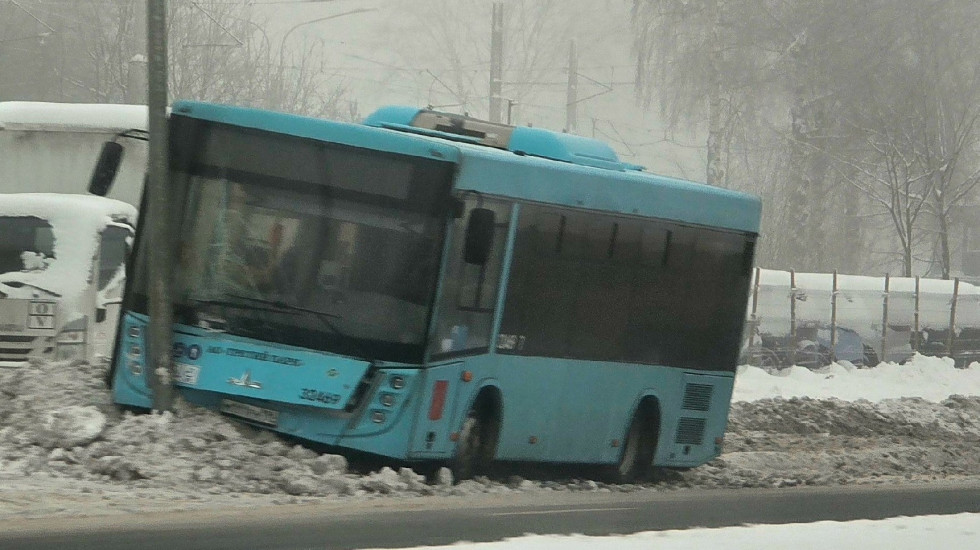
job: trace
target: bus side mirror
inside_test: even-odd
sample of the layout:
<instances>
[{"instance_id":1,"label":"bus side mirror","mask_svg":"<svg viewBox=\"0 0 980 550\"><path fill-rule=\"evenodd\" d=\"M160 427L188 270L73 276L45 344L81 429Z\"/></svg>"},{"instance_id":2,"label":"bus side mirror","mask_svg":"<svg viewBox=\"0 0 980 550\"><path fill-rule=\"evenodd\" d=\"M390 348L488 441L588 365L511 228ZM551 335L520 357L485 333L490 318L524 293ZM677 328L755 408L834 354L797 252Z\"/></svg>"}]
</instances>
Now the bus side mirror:
<instances>
[{"instance_id":1,"label":"bus side mirror","mask_svg":"<svg viewBox=\"0 0 980 550\"><path fill-rule=\"evenodd\" d=\"M101 152L91 177L88 189L89 193L100 196L105 196L111 187L118 171L121 161L124 149L122 145L113 141L108 141L103 144Z\"/></svg>"},{"instance_id":2,"label":"bus side mirror","mask_svg":"<svg viewBox=\"0 0 980 550\"><path fill-rule=\"evenodd\" d=\"M470 212L465 238L464 261L469 264L484 265L488 260L493 241L495 228L495 213L491 209L477 208Z\"/></svg>"}]
</instances>

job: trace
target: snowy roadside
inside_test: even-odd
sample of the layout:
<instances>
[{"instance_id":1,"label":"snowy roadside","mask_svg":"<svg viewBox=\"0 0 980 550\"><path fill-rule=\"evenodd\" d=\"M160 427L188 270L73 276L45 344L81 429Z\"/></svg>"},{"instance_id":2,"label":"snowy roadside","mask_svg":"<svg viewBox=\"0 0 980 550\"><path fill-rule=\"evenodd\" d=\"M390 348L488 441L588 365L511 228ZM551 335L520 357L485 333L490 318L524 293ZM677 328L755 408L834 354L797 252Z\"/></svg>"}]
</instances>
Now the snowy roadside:
<instances>
[{"instance_id":1,"label":"snowy roadside","mask_svg":"<svg viewBox=\"0 0 980 550\"><path fill-rule=\"evenodd\" d=\"M413 498L426 495L457 496L516 492L673 490L691 488L897 483L963 479L980 480L980 458L974 450L980 441L980 365L958 370L939 359L918 358L906 366L886 365L877 369L854 369L844 364L815 373L798 368L771 375L753 367L740 368L724 456L707 465L684 473L668 472L659 482L640 486L612 486L583 479L531 481L518 478L429 484L413 471L384 469L364 476L350 471L344 457L320 454L200 409L182 406L175 415L133 415L114 408L96 367L53 362L0 372L0 518L101 515L136 512L390 498Z\"/></svg>"}]
</instances>

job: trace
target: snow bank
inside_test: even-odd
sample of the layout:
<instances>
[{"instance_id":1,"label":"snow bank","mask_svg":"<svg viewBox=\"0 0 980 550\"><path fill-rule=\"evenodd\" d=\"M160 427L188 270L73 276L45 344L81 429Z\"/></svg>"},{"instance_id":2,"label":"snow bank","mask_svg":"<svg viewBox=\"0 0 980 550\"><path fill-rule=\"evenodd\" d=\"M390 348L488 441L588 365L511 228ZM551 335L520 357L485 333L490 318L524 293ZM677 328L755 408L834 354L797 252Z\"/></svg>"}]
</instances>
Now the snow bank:
<instances>
[{"instance_id":1,"label":"snow bank","mask_svg":"<svg viewBox=\"0 0 980 550\"><path fill-rule=\"evenodd\" d=\"M953 369L947 361L918 356L911 364L859 370L842 364L818 373L799 368L776 377L753 367L741 367L721 458L686 472L660 471L655 479L643 484L613 485L590 479L595 469L537 467L508 472L500 479L479 478L455 484L446 468L428 480L413 470L395 465L370 471L350 467L345 457L311 450L267 432L256 430L209 411L181 403L174 414L154 415L122 412L112 404L102 369L87 364L35 361L26 368L0 371L0 518L104 514L169 509L221 508L344 499L406 498L427 495L459 496L559 491L606 492L732 487L774 487L967 479L980 480L980 391L980 364L964 370ZM802 397L786 397L792 392L779 386L790 382ZM939 402L920 397L886 398L916 392Z\"/></svg>"},{"instance_id":2,"label":"snow bank","mask_svg":"<svg viewBox=\"0 0 980 550\"><path fill-rule=\"evenodd\" d=\"M882 520L862 520L847 522L827 521L773 525L750 525L724 528L653 531L617 536L557 535L528 535L495 542L466 543L464 547L473 550L647 550L653 548L660 550L700 550L712 548L731 550L846 548L859 547L863 550L919 550L930 547L963 549L975 546L980 530L980 514L939 515L891 518ZM458 543L453 545L414 547L405 550L446 550L462 548Z\"/></svg>"},{"instance_id":3,"label":"snow bank","mask_svg":"<svg viewBox=\"0 0 980 550\"><path fill-rule=\"evenodd\" d=\"M953 395L980 396L980 363L974 363L967 369L955 369L952 359L917 355L906 364L884 363L875 368L859 369L846 362L835 363L816 371L801 367L792 367L772 373L753 366L740 366L737 373L733 401L754 401L769 398L809 397L819 399L833 398L848 401L868 400L873 402L904 397L917 397L933 402L939 402Z\"/></svg>"}]
</instances>

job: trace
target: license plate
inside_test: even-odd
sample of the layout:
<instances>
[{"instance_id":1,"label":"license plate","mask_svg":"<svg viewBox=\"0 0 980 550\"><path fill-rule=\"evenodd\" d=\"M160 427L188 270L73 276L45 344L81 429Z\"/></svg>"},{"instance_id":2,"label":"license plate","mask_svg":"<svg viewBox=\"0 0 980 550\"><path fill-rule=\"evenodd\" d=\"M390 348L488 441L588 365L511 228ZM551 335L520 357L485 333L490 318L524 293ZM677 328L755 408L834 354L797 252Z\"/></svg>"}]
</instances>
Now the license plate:
<instances>
[{"instance_id":1,"label":"license plate","mask_svg":"<svg viewBox=\"0 0 980 550\"><path fill-rule=\"evenodd\" d=\"M222 400L220 406L220 411L225 414L249 420L265 425L275 427L277 424L279 411L267 409L231 400Z\"/></svg>"},{"instance_id":2,"label":"license plate","mask_svg":"<svg viewBox=\"0 0 980 550\"><path fill-rule=\"evenodd\" d=\"M177 363L176 366L176 382L181 384L195 386L198 384L200 370L199 366Z\"/></svg>"}]
</instances>

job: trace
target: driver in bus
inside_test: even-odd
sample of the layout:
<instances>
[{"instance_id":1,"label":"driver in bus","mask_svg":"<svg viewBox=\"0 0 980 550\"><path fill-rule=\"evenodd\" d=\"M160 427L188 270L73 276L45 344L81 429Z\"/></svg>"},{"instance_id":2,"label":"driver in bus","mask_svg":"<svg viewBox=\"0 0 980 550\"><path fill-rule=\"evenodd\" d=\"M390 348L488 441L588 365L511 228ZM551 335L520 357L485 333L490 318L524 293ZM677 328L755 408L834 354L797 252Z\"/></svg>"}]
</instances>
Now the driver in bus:
<instances>
[{"instance_id":1,"label":"driver in bus","mask_svg":"<svg viewBox=\"0 0 980 550\"><path fill-rule=\"evenodd\" d=\"M241 184L234 183L230 185L227 204L223 218L224 242L221 248L221 256L218 261L222 280L226 290L252 296L268 294L273 288L274 281L280 274L279 264L284 255L283 246L284 227L280 222L273 224L264 240L253 240L250 221L254 219L247 210L247 193Z\"/></svg>"}]
</instances>

